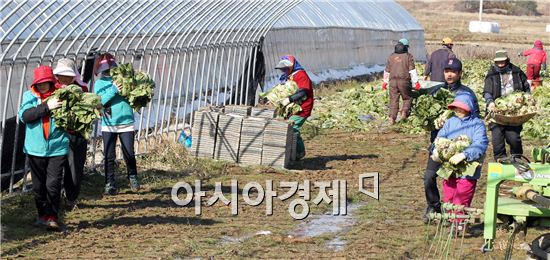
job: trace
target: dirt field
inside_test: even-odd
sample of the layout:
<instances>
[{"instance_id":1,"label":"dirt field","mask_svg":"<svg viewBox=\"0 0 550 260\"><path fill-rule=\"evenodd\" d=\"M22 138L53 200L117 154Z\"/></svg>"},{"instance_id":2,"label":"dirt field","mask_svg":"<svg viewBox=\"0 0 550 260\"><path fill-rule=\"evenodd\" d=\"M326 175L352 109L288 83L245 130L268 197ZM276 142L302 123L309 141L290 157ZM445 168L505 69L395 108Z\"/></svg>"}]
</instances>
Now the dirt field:
<instances>
[{"instance_id":1,"label":"dirt field","mask_svg":"<svg viewBox=\"0 0 550 260\"><path fill-rule=\"evenodd\" d=\"M2 257L57 258L173 258L195 256L213 256L245 258L331 258L335 257L389 259L421 258L428 245L426 235L433 235L433 226L427 227L419 220L425 206L422 182L422 174L426 161L427 136L403 135L387 129L379 129L365 133L325 132L307 141L308 156L295 165L292 171L282 171L269 168L241 168L234 165L187 158L183 149L178 145L165 149L169 144L162 144L163 152L156 152L139 161L144 189L136 195L127 189L127 183L121 175L119 181L124 187L118 196L102 197L103 177L98 174L86 176L84 195L79 208L65 215L67 231L63 233L48 233L31 225L35 217L34 207L30 195L17 196L2 199L2 220L4 240L2 244ZM246 205L240 200L238 216L232 216L230 207L219 203L210 207L202 206L202 216L195 216L193 206L181 207L173 203L170 198L171 187L178 181L192 182L201 178L209 199L216 181L224 182L223 192L230 192L229 179L238 179L240 190L247 181L255 180L262 184L271 179L277 185L281 181L313 181L342 179L348 181L347 195L351 206L360 205L344 223L346 227L333 233L322 233L312 237L301 236L300 227L314 220L330 209L330 205L322 202L318 207L309 202L312 209L310 217L303 221L293 220L287 211L289 201L282 202L275 197L273 216L265 216L265 203L257 207ZM357 175L366 172L380 172L380 201L358 193ZM492 253L483 255L478 251L483 242L483 237L466 237L462 253L465 259L478 259L482 257L500 258L504 252L499 247ZM478 186L473 206L482 207L485 185L483 179ZM527 238L532 240L539 232L530 232ZM502 244L504 235L500 234L498 246ZM327 217L326 225L330 225L331 217ZM336 241L339 247L332 246L331 241ZM319 193L312 189L312 197ZM520 250L516 250L517 256L522 256Z\"/></svg>"},{"instance_id":2,"label":"dirt field","mask_svg":"<svg viewBox=\"0 0 550 260\"><path fill-rule=\"evenodd\" d=\"M50 233L32 225L36 217L34 203L30 193L2 198L2 233L1 258L68 259L82 258L89 259L151 259L184 259L196 257L235 258L271 258L288 259L317 258L420 259L424 258L435 230L434 226L426 226L419 220L425 209L425 202L422 176L427 158L428 135L400 134L384 126L365 133L352 133L337 131L321 131L306 140L307 156L288 170L259 167L241 167L232 164L189 158L180 144L162 143L157 150L138 160L143 189L137 193L131 192L123 175L125 171L123 162L118 174L122 192L116 196L102 196L103 176L98 173L86 175L79 208L64 215L66 232ZM345 218L326 215L333 207L324 202L319 205L308 202L311 209L310 216L304 220L294 220L289 214L288 209L291 199L284 201L274 198L273 215L266 216L266 202L256 207L246 205L240 196L237 216L231 215L231 207L218 203L212 206L202 206L202 215L196 215L194 205L178 206L171 199L172 186L181 180L193 184L195 180L201 180L207 199L214 193L215 182L222 182L224 194L230 192L230 179L239 180L239 192L248 181L257 181L265 188L265 180L272 180L276 187L283 181L317 181L346 180L349 216ZM426 29L427 46L430 51L443 36L449 36L465 46L484 46L493 51L493 40L514 49L529 48L534 38L548 39L548 34L540 33L540 29L525 29L550 23L550 17L511 17L500 15L486 15L487 20L500 22L502 33L498 35L473 34L467 33L468 21L477 19L477 14L445 12L446 17L440 18L447 2L433 5L411 1L398 1L408 9ZM506 232L498 231L495 252L484 254L480 253L483 237L466 236L460 248L460 240L454 240L450 257L466 259L503 259ZM380 199L376 200L358 192L358 175L367 172L380 172ZM485 196L486 175L478 183L473 207L482 208ZM514 259L524 259L524 253L518 248L523 239L517 238ZM530 230L525 240L529 242L546 230ZM526 141L525 151L543 143ZM333 93L334 89L318 92L321 96ZM318 194L318 190L312 189L312 199ZM279 195L288 190L278 188Z\"/></svg>"}]
</instances>

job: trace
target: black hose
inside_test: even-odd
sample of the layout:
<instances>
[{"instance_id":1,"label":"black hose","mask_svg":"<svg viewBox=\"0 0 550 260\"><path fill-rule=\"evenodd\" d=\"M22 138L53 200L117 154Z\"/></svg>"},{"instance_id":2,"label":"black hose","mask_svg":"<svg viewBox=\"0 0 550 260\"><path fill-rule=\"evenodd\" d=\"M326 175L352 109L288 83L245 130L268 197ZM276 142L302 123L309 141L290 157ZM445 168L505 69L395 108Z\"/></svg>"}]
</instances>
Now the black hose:
<instances>
[{"instance_id":1,"label":"black hose","mask_svg":"<svg viewBox=\"0 0 550 260\"><path fill-rule=\"evenodd\" d=\"M543 196L537 194L532 196L531 200L537 203L538 204L542 205L548 208L550 208L550 199L547 198Z\"/></svg>"},{"instance_id":2,"label":"black hose","mask_svg":"<svg viewBox=\"0 0 550 260\"><path fill-rule=\"evenodd\" d=\"M537 259L549 259L550 257L549 251L550 245L550 233L548 234L544 234L540 236L533 240L530 247L531 247L531 251L534 256L537 256Z\"/></svg>"}]
</instances>

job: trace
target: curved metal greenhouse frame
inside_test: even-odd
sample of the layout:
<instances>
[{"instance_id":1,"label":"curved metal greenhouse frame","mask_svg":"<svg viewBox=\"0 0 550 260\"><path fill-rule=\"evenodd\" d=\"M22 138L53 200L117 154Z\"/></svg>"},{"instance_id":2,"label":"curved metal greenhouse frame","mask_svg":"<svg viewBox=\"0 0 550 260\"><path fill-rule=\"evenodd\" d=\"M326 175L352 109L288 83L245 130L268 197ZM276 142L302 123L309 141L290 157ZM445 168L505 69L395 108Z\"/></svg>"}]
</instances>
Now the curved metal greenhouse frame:
<instances>
[{"instance_id":1,"label":"curved metal greenhouse frame","mask_svg":"<svg viewBox=\"0 0 550 260\"><path fill-rule=\"evenodd\" d=\"M289 0L168 0L159 1L111 0L61 0L39 1L8 0L1 3L0 52L0 163L3 190L9 180L9 192L26 171L20 150L24 127L17 119L17 112L24 92L32 81L33 69L41 65L53 65L61 58L70 58L76 61L83 75L88 77L92 90L94 77L89 74L95 57L106 51L116 56L118 63L131 63L136 69L150 74L156 84L154 100L135 115L136 123L136 153L146 153L149 146L162 139L157 137L169 135L176 139L184 128L190 126L192 113L201 107L211 105L250 104L258 88L276 77L273 67L281 55L293 53L315 73L331 68L353 66L365 58L366 49L381 44L380 38L372 45L354 46L358 39L364 40L375 32L385 32L383 38L387 42L398 36L410 36L423 41L423 29L404 9L395 11L397 4L389 0L335 1ZM94 169L101 160L96 153L102 151L97 122L89 147L88 166ZM371 60L366 56L371 65L382 63L379 58ZM332 53L325 50L335 46L341 48ZM335 58L343 52L349 60ZM260 71L267 71L267 77L255 75ZM295 35L303 33L299 40ZM352 38L342 37L342 33Z\"/></svg>"}]
</instances>

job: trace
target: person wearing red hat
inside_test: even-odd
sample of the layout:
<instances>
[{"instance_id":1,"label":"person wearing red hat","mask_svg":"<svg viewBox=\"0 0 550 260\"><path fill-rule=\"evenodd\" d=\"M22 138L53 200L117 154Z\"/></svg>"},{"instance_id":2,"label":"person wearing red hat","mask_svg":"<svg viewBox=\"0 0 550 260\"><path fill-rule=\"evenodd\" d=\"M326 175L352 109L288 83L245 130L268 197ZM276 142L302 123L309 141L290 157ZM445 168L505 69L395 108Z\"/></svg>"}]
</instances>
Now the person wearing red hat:
<instances>
[{"instance_id":1,"label":"person wearing red hat","mask_svg":"<svg viewBox=\"0 0 550 260\"><path fill-rule=\"evenodd\" d=\"M518 56L528 56L529 58L527 62L527 66L526 73L528 80L529 84L535 89L537 87L533 85L533 81L540 81L540 75L541 67L545 72L547 68L546 64L547 56L545 50L544 52L543 44L541 40L536 40L534 43L534 47L518 54Z\"/></svg>"},{"instance_id":2,"label":"person wearing red hat","mask_svg":"<svg viewBox=\"0 0 550 260\"><path fill-rule=\"evenodd\" d=\"M472 161L482 162L488 146L488 140L484 123L478 116L472 114L474 108L474 101L471 95L467 93L459 93L448 107L454 112L454 116L448 119L438 133L437 138L455 139L459 136L464 135L468 137L471 143L464 151L454 154L449 160L450 163L456 165L463 161L474 162ZM475 191L476 184L481 175L481 167L482 163L479 164L473 176L465 176L458 178L451 176L447 180L443 180L443 202L451 203L464 206L469 207L473 199ZM441 163L438 151L434 148L430 159L437 163Z\"/></svg>"},{"instance_id":3,"label":"person wearing red hat","mask_svg":"<svg viewBox=\"0 0 550 260\"><path fill-rule=\"evenodd\" d=\"M119 90L121 86L116 86L110 73L111 69L117 66L114 56L108 53L103 53L96 61L94 68L95 73L99 76L94 85L94 92L101 97L101 102L104 107L105 112L102 118L102 134L104 149L105 189L104 195L114 195L118 193L115 181L115 163L116 155L115 151L117 138L119 139L122 147L123 157L127 167L127 176L132 190L136 191L140 189L140 185L137 176L137 168L134 149L134 141L135 135L134 130L134 115L133 110L127 99L119 94Z\"/></svg>"},{"instance_id":4,"label":"person wearing red hat","mask_svg":"<svg viewBox=\"0 0 550 260\"><path fill-rule=\"evenodd\" d=\"M56 80L53 74L52 68L48 66L41 66L34 70L34 78L29 90L24 93L18 116L25 125L26 131L24 147L24 151L27 155L32 177L34 198L38 213L37 225L44 226L51 230L60 230L60 224L58 219L60 204L61 186L61 182L63 171L63 166L66 161L68 151L69 141L66 131L56 126L54 118L50 116L52 110L59 108L62 102L55 97L47 98L52 95L56 88L55 87Z\"/></svg>"}]
</instances>

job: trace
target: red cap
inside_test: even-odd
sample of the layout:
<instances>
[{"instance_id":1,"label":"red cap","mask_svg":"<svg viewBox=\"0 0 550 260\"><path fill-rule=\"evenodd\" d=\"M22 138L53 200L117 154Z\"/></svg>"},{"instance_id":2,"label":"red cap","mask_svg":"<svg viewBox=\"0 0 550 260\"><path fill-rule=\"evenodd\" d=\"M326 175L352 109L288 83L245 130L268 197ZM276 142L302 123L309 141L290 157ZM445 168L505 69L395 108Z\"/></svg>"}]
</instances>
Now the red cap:
<instances>
[{"instance_id":1,"label":"red cap","mask_svg":"<svg viewBox=\"0 0 550 260\"><path fill-rule=\"evenodd\" d=\"M34 77L32 85L35 85L41 83L47 82L51 82L55 84L56 80L55 76L54 76L52 68L49 66L40 66L34 70Z\"/></svg>"},{"instance_id":2,"label":"red cap","mask_svg":"<svg viewBox=\"0 0 550 260\"><path fill-rule=\"evenodd\" d=\"M449 104L448 107L449 109L458 108L462 109L468 112L472 111L470 109L470 108L467 104L457 100L456 100Z\"/></svg>"},{"instance_id":3,"label":"red cap","mask_svg":"<svg viewBox=\"0 0 550 260\"><path fill-rule=\"evenodd\" d=\"M534 43L534 45L535 47L542 48L543 44L541 40L536 40Z\"/></svg>"}]
</instances>

